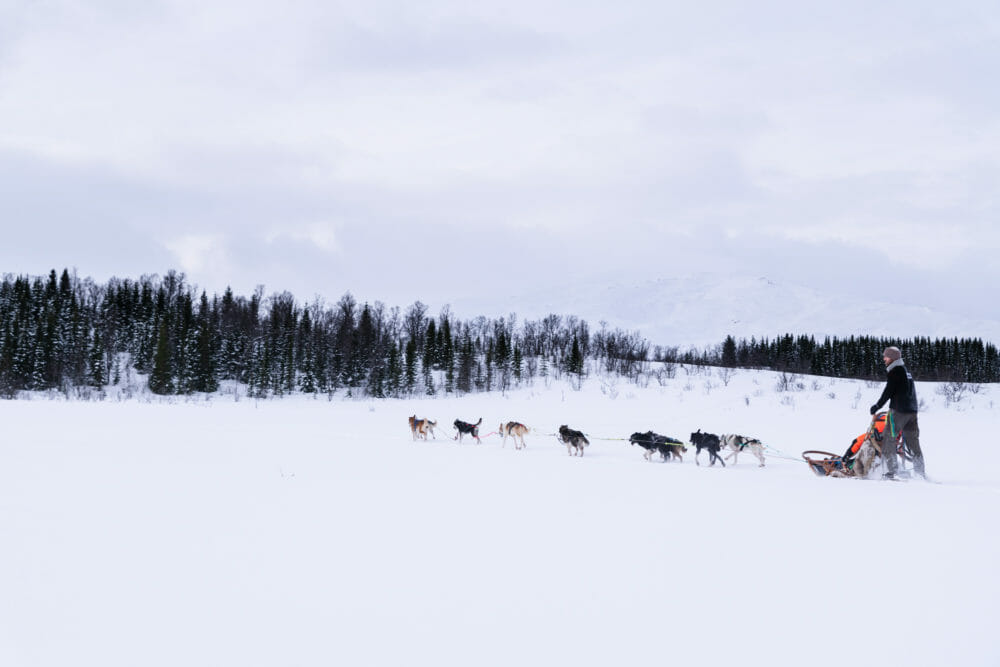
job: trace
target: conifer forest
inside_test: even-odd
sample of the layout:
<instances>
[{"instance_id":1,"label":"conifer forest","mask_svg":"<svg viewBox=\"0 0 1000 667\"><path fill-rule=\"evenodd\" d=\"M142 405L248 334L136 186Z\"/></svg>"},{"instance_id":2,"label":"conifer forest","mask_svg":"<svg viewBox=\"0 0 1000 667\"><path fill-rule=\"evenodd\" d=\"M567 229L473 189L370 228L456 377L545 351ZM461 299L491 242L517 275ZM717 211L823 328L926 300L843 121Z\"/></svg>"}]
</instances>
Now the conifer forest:
<instances>
[{"instance_id":1,"label":"conifer forest","mask_svg":"<svg viewBox=\"0 0 1000 667\"><path fill-rule=\"evenodd\" d=\"M198 291L176 272L131 279L113 278L103 285L65 270L38 277L6 275L0 285L0 396L13 399L22 390L57 390L67 393L119 384L127 374L139 374L155 394L214 392L227 380L243 384L249 396L262 398L295 392L379 398L504 390L547 377L582 381L590 373L613 374L637 383L672 374L680 364L767 369L824 376L879 380L885 378L880 354L885 345L897 345L917 381L1000 382L1000 362L996 346L978 339L889 339L870 337L824 338L788 334L774 338L727 339L708 349L681 349L662 340L655 346L635 332L592 326L571 314L551 314L538 320L520 321L516 313L491 318L481 315L462 320L447 307L433 315L419 300L403 308L377 303L360 303L348 292L335 303L300 303L289 293L237 295L229 288L221 295Z\"/></svg>"}]
</instances>

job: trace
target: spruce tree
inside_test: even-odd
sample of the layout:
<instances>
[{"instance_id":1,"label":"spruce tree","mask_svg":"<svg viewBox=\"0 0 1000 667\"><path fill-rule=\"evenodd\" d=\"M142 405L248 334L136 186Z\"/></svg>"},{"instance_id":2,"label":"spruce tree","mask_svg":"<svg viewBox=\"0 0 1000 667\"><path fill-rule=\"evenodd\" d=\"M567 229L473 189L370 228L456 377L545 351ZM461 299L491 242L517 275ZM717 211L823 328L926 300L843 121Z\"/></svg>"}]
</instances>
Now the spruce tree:
<instances>
[{"instance_id":1,"label":"spruce tree","mask_svg":"<svg viewBox=\"0 0 1000 667\"><path fill-rule=\"evenodd\" d=\"M95 327L88 357L88 372L89 384L94 387L100 388L107 384L107 374L106 369L104 344L99 330Z\"/></svg>"},{"instance_id":2,"label":"spruce tree","mask_svg":"<svg viewBox=\"0 0 1000 667\"><path fill-rule=\"evenodd\" d=\"M390 344L387 374L387 391L389 396L398 397L403 386L403 368L400 351L397 345Z\"/></svg>"},{"instance_id":3,"label":"spruce tree","mask_svg":"<svg viewBox=\"0 0 1000 667\"><path fill-rule=\"evenodd\" d=\"M732 335L728 335L723 343L721 360L722 366L731 368L736 366L736 342Z\"/></svg>"},{"instance_id":4,"label":"spruce tree","mask_svg":"<svg viewBox=\"0 0 1000 667\"><path fill-rule=\"evenodd\" d=\"M515 344L512 357L512 369L515 380L519 385L521 381L523 373L523 362L521 348L516 344Z\"/></svg>"},{"instance_id":5,"label":"spruce tree","mask_svg":"<svg viewBox=\"0 0 1000 667\"><path fill-rule=\"evenodd\" d=\"M200 305L196 329L196 343L192 389L196 391L211 393L217 391L219 386L217 375L217 340L206 295L203 291Z\"/></svg>"},{"instance_id":6,"label":"spruce tree","mask_svg":"<svg viewBox=\"0 0 1000 667\"><path fill-rule=\"evenodd\" d=\"M149 388L153 393L162 395L174 393L175 389L171 369L170 344L167 323L163 322L160 326L154 358L152 371L149 378Z\"/></svg>"},{"instance_id":7,"label":"spruce tree","mask_svg":"<svg viewBox=\"0 0 1000 667\"><path fill-rule=\"evenodd\" d=\"M405 372L404 389L407 394L411 393L414 389L416 381L417 350L415 340L411 338L407 343L405 351Z\"/></svg>"},{"instance_id":8,"label":"spruce tree","mask_svg":"<svg viewBox=\"0 0 1000 667\"><path fill-rule=\"evenodd\" d=\"M571 351L567 364L567 368L568 372L577 376L581 377L584 371L584 361L581 353L578 338L574 334Z\"/></svg>"},{"instance_id":9,"label":"spruce tree","mask_svg":"<svg viewBox=\"0 0 1000 667\"><path fill-rule=\"evenodd\" d=\"M457 378L457 390L462 393L467 393L471 392L473 383L473 373L475 365L475 354L472 342L467 330L462 339Z\"/></svg>"},{"instance_id":10,"label":"spruce tree","mask_svg":"<svg viewBox=\"0 0 1000 667\"><path fill-rule=\"evenodd\" d=\"M434 320L430 319L428 323L424 339L423 364L427 370L440 368L439 363L439 357L437 347L437 342L436 325Z\"/></svg>"}]
</instances>

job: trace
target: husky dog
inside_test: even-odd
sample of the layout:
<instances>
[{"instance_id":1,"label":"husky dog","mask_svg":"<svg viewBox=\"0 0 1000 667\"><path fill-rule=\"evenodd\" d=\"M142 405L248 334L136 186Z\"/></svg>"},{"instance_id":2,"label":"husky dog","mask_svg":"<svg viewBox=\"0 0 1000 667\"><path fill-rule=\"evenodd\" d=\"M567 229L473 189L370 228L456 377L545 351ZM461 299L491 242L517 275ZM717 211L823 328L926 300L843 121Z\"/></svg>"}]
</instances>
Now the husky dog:
<instances>
[{"instance_id":1,"label":"husky dog","mask_svg":"<svg viewBox=\"0 0 1000 667\"><path fill-rule=\"evenodd\" d=\"M433 428L438 424L425 418L420 420L414 415L409 418L409 423L413 440L420 438L426 440L429 433L436 439Z\"/></svg>"},{"instance_id":2,"label":"husky dog","mask_svg":"<svg viewBox=\"0 0 1000 667\"><path fill-rule=\"evenodd\" d=\"M453 439L458 439L460 443L464 435L469 434L474 437L477 443L481 444L481 441L478 435L478 428L482 421L481 417L478 422L474 424L469 423L456 419L454 422L454 428L457 429L457 433Z\"/></svg>"},{"instance_id":3,"label":"husky dog","mask_svg":"<svg viewBox=\"0 0 1000 667\"><path fill-rule=\"evenodd\" d=\"M508 437L512 438L516 449L526 448L526 444L524 440L524 435L530 431L525 425L514 421L510 421L505 423L501 423L497 431L502 435L503 439L502 447L504 447Z\"/></svg>"},{"instance_id":4,"label":"husky dog","mask_svg":"<svg viewBox=\"0 0 1000 667\"><path fill-rule=\"evenodd\" d=\"M709 453L711 467L717 459L725 468L725 463L719 455L720 447L720 441L718 435L707 433L702 433L700 429L696 432L691 434L691 442L696 448L695 460L696 465L700 465L698 457L702 449L707 449Z\"/></svg>"},{"instance_id":5,"label":"husky dog","mask_svg":"<svg viewBox=\"0 0 1000 667\"><path fill-rule=\"evenodd\" d=\"M644 457L647 461L651 461L654 453L659 452L662 460L666 461L672 458L683 462L681 452L686 452L687 450L680 441L664 436L655 433L651 431L645 433L633 433L629 439L632 446L637 444L645 449Z\"/></svg>"},{"instance_id":6,"label":"husky dog","mask_svg":"<svg viewBox=\"0 0 1000 667\"><path fill-rule=\"evenodd\" d=\"M721 435L720 439L722 448L731 450L731 453L726 456L726 460L732 459L733 466L735 465L740 452L747 448L757 457L760 462L760 467L765 467L765 461L763 451L763 445L759 439L749 438L745 436L733 434Z\"/></svg>"},{"instance_id":7,"label":"husky dog","mask_svg":"<svg viewBox=\"0 0 1000 667\"><path fill-rule=\"evenodd\" d=\"M584 452L584 447L590 444L582 432L569 428L565 425L561 425L558 430L560 440L567 445L569 455L573 456L574 454L582 457Z\"/></svg>"},{"instance_id":8,"label":"husky dog","mask_svg":"<svg viewBox=\"0 0 1000 667\"><path fill-rule=\"evenodd\" d=\"M878 443L871 436L866 434L865 440L854 458L853 471L854 475L860 478L865 479L869 477L881 458L881 449Z\"/></svg>"}]
</instances>

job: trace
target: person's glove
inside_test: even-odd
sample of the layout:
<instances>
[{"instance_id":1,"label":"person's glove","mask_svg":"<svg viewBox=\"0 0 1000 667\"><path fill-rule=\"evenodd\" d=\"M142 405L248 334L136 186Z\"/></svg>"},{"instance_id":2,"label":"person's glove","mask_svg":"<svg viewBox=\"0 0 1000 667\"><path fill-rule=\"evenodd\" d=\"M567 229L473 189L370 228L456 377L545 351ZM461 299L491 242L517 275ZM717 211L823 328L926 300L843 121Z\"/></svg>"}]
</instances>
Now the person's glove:
<instances>
[{"instance_id":1,"label":"person's glove","mask_svg":"<svg viewBox=\"0 0 1000 667\"><path fill-rule=\"evenodd\" d=\"M870 409L870 414L873 415L878 411L878 406L876 405L872 405Z\"/></svg>"}]
</instances>

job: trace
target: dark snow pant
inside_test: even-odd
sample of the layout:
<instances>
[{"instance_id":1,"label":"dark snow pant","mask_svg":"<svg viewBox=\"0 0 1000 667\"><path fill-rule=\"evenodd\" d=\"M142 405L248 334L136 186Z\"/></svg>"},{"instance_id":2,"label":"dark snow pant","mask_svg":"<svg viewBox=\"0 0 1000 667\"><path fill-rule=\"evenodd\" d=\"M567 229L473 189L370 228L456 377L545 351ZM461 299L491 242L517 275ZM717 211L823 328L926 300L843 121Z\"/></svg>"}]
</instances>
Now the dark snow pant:
<instances>
[{"instance_id":1,"label":"dark snow pant","mask_svg":"<svg viewBox=\"0 0 1000 667\"><path fill-rule=\"evenodd\" d=\"M914 412L902 412L890 409L890 424L893 430L885 440L882 448L887 472L895 474L897 470L897 455L894 446L884 446L893 442L898 433L902 433L906 443L913 455L914 472L923 478L925 474L924 460L919 440L918 414Z\"/></svg>"}]
</instances>

